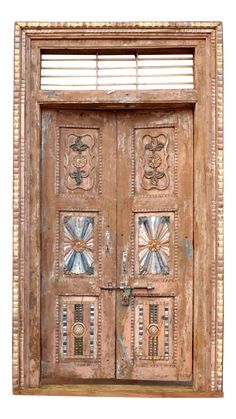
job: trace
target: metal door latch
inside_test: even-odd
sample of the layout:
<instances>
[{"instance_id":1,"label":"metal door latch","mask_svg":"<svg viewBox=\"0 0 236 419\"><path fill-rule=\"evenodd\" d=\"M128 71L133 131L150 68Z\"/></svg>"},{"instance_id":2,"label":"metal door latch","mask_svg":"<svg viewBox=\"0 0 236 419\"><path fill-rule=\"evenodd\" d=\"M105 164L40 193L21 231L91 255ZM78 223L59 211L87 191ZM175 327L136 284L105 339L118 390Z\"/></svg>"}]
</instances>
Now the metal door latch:
<instances>
[{"instance_id":1,"label":"metal door latch","mask_svg":"<svg viewBox=\"0 0 236 419\"><path fill-rule=\"evenodd\" d=\"M130 298L132 294L132 290L137 290L141 289L152 290L154 289L154 286L150 285L144 286L137 286L133 287L121 284L120 286L113 286L112 283L108 283L107 285L100 286L100 289L109 291L118 290L122 292L121 295L121 305L125 306L129 306L130 300Z\"/></svg>"},{"instance_id":2,"label":"metal door latch","mask_svg":"<svg viewBox=\"0 0 236 419\"><path fill-rule=\"evenodd\" d=\"M125 286L126 287L122 288L121 299L121 305L124 306L129 306L131 294L132 290L131 287Z\"/></svg>"}]
</instances>

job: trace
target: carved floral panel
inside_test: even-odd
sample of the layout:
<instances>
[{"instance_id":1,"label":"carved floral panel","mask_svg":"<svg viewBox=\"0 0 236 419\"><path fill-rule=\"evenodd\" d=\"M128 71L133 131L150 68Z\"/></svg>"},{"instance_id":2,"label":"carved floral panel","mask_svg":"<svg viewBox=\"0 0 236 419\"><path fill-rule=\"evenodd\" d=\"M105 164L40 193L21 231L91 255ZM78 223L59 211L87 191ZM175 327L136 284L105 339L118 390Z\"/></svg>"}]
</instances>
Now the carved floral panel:
<instances>
[{"instance_id":1,"label":"carved floral panel","mask_svg":"<svg viewBox=\"0 0 236 419\"><path fill-rule=\"evenodd\" d=\"M134 325L135 325L134 336L134 356L136 360L161 361L165 363L173 363L174 355L173 351L174 323L174 297L134 297L134 316L135 320Z\"/></svg>"},{"instance_id":2,"label":"carved floral panel","mask_svg":"<svg viewBox=\"0 0 236 419\"><path fill-rule=\"evenodd\" d=\"M58 180L60 192L66 193L77 194L96 193L98 189L98 129L72 128L61 128L59 141L60 147L60 175Z\"/></svg>"},{"instance_id":3,"label":"carved floral panel","mask_svg":"<svg viewBox=\"0 0 236 419\"><path fill-rule=\"evenodd\" d=\"M61 359L74 360L89 360L93 361L97 358L98 348L98 306L97 297L89 296L65 296L60 297L59 312L59 353Z\"/></svg>"},{"instance_id":4,"label":"carved floral panel","mask_svg":"<svg viewBox=\"0 0 236 419\"><path fill-rule=\"evenodd\" d=\"M76 213L70 213L62 215L61 222L62 241L61 245L62 249L62 256L63 270L65 275L94 275L96 254L95 247L95 238L96 232L94 224L95 224L95 216L88 214L79 215Z\"/></svg>"},{"instance_id":5,"label":"carved floral panel","mask_svg":"<svg viewBox=\"0 0 236 419\"><path fill-rule=\"evenodd\" d=\"M150 128L136 129L134 137L135 157L135 193L139 195L160 195L173 193L174 189L174 185L175 165L176 161L174 141L175 141L174 132L174 128L161 127L163 128Z\"/></svg>"}]
</instances>

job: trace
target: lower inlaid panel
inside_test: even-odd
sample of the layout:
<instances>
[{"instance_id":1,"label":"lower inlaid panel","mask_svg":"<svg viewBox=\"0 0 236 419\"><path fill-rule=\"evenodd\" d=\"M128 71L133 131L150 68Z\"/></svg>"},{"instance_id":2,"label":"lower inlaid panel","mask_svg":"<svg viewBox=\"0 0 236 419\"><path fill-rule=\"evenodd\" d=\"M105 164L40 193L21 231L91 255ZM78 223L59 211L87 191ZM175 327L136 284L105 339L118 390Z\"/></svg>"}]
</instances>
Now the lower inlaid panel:
<instances>
[{"instance_id":1,"label":"lower inlaid panel","mask_svg":"<svg viewBox=\"0 0 236 419\"><path fill-rule=\"evenodd\" d=\"M134 307L133 305L134 313L134 358L137 360L158 361L162 361L171 365L174 361L174 297L134 297Z\"/></svg>"},{"instance_id":2,"label":"lower inlaid panel","mask_svg":"<svg viewBox=\"0 0 236 419\"><path fill-rule=\"evenodd\" d=\"M60 360L92 360L90 361L96 360L98 352L98 344L97 340L98 334L98 298L91 296L61 296L59 299L59 326L60 330L59 334L60 338L59 345Z\"/></svg>"}]
</instances>

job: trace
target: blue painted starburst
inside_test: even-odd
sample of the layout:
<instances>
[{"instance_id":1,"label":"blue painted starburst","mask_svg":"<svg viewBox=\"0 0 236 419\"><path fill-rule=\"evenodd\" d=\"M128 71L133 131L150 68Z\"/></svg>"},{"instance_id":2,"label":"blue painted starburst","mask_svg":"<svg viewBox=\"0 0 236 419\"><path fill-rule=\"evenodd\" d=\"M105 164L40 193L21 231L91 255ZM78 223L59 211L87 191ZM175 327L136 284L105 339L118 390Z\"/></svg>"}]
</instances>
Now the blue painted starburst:
<instances>
[{"instance_id":1,"label":"blue painted starburst","mask_svg":"<svg viewBox=\"0 0 236 419\"><path fill-rule=\"evenodd\" d=\"M66 274L85 274L90 275L94 274L94 266L93 268L94 260L94 217L82 216L65 216L64 219L64 270Z\"/></svg>"},{"instance_id":2,"label":"blue painted starburst","mask_svg":"<svg viewBox=\"0 0 236 419\"><path fill-rule=\"evenodd\" d=\"M168 274L170 269L169 264L170 248L169 250L170 235L169 228L170 216L141 216L139 219L138 253L139 267L139 275L152 274Z\"/></svg>"}]
</instances>

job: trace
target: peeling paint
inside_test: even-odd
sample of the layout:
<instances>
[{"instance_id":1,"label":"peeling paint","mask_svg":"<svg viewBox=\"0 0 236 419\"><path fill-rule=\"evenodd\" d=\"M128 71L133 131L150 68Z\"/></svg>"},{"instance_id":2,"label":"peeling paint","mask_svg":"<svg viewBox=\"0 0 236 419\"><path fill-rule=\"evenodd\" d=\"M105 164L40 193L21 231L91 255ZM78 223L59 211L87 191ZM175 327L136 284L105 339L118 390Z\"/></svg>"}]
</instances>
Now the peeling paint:
<instances>
[{"instance_id":1,"label":"peeling paint","mask_svg":"<svg viewBox=\"0 0 236 419\"><path fill-rule=\"evenodd\" d=\"M190 260L192 259L192 245L191 240L190 240L186 238L185 239L185 254L187 259Z\"/></svg>"},{"instance_id":2,"label":"peeling paint","mask_svg":"<svg viewBox=\"0 0 236 419\"><path fill-rule=\"evenodd\" d=\"M124 359L126 363L130 364L130 362L127 351L122 338L119 334L118 336L118 340L121 346L122 350L124 354Z\"/></svg>"},{"instance_id":3,"label":"peeling paint","mask_svg":"<svg viewBox=\"0 0 236 419\"><path fill-rule=\"evenodd\" d=\"M58 93L54 91L49 91L48 93L48 97L51 98L52 97L53 98L58 96Z\"/></svg>"}]
</instances>

